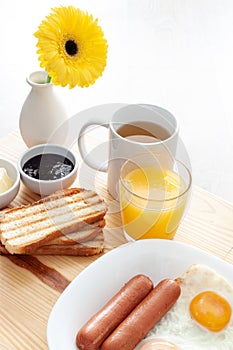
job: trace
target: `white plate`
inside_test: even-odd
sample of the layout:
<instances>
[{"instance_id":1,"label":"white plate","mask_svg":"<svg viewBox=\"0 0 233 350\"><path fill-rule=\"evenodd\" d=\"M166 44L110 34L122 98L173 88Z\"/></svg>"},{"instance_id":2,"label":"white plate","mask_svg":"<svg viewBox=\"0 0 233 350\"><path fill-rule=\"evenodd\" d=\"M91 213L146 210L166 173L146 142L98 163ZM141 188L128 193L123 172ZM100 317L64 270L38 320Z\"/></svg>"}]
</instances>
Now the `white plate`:
<instances>
[{"instance_id":1,"label":"white plate","mask_svg":"<svg viewBox=\"0 0 233 350\"><path fill-rule=\"evenodd\" d=\"M87 319L94 313L121 288L123 284L133 276L139 273L147 274L155 284L164 278L174 278L179 276L194 263L203 263L214 269L225 277L229 282L233 281L233 266L216 257L194 247L173 241L154 239L150 239L127 243L113 250L101 257L91 264L76 277L65 290L59 298L52 311L49 318L47 328L47 338L49 350L77 350L75 340L77 332Z\"/></svg>"}]
</instances>

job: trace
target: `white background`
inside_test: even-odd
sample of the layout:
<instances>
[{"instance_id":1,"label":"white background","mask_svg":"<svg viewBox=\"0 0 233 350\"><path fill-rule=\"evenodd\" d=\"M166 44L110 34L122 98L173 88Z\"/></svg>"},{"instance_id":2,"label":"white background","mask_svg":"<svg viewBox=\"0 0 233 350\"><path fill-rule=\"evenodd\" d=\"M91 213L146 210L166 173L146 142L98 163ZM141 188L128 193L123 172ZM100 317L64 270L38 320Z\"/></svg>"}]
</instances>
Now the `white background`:
<instances>
[{"instance_id":1,"label":"white background","mask_svg":"<svg viewBox=\"0 0 233 350\"><path fill-rule=\"evenodd\" d=\"M167 109L175 115L180 125L180 135L187 148L192 162L194 183L228 200L233 202L233 0L227 0L83 0L77 1L14 0L1 2L0 15L0 137L18 127L19 114L23 103L30 89L25 80L26 76L33 71L40 69L36 51L36 39L33 35L41 21L50 13L50 8L62 5L73 5L96 16L105 33L109 46L107 67L102 77L90 88L76 88L72 89L56 87L57 91L66 107L70 116L86 108L103 103L121 102L132 103L151 103Z\"/></svg>"}]
</instances>

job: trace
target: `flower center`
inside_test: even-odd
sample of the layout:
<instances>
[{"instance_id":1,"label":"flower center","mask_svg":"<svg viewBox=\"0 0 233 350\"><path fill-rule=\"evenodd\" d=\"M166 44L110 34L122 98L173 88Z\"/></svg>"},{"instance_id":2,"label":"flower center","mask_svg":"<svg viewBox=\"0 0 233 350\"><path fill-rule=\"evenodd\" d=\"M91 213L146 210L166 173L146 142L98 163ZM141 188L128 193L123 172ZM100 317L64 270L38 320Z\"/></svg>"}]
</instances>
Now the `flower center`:
<instances>
[{"instance_id":1,"label":"flower center","mask_svg":"<svg viewBox=\"0 0 233 350\"><path fill-rule=\"evenodd\" d=\"M78 52L78 47L77 43L73 40L67 40L65 43L65 49L68 55L71 56L75 56Z\"/></svg>"}]
</instances>

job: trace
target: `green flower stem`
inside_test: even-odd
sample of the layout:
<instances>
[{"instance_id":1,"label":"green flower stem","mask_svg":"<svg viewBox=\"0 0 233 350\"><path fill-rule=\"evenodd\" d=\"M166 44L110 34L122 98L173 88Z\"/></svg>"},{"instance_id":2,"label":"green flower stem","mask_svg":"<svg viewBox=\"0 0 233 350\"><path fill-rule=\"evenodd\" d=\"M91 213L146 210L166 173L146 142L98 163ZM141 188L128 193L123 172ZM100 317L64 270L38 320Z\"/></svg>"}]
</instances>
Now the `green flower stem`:
<instances>
[{"instance_id":1,"label":"green flower stem","mask_svg":"<svg viewBox=\"0 0 233 350\"><path fill-rule=\"evenodd\" d=\"M51 81L51 77L48 75L46 79L45 83L50 83Z\"/></svg>"}]
</instances>

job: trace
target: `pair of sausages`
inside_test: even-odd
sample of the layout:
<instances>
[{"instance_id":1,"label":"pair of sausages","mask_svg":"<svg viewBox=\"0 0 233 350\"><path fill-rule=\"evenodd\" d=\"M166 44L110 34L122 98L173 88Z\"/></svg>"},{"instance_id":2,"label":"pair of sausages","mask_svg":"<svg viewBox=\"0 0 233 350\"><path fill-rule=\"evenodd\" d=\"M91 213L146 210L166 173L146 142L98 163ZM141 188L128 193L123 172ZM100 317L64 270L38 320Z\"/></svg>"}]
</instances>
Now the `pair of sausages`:
<instances>
[{"instance_id":1,"label":"pair of sausages","mask_svg":"<svg viewBox=\"0 0 233 350\"><path fill-rule=\"evenodd\" d=\"M108 301L104 307L89 319L85 325L80 329L76 337L76 343L80 350L97 350L101 345L101 350L117 350L115 349L129 350L133 349L143 338L149 331L175 303L180 294L180 287L175 281L167 279L162 281L154 288L153 283L146 275L136 275L124 285L116 295Z\"/></svg>"},{"instance_id":2,"label":"pair of sausages","mask_svg":"<svg viewBox=\"0 0 233 350\"><path fill-rule=\"evenodd\" d=\"M130 313L148 294L153 288L153 283L149 278L143 275L137 275L128 281L119 291L116 295L112 297L102 309L92 316L77 334L76 341L77 346L82 350L97 350L102 343L109 335Z\"/></svg>"}]
</instances>

